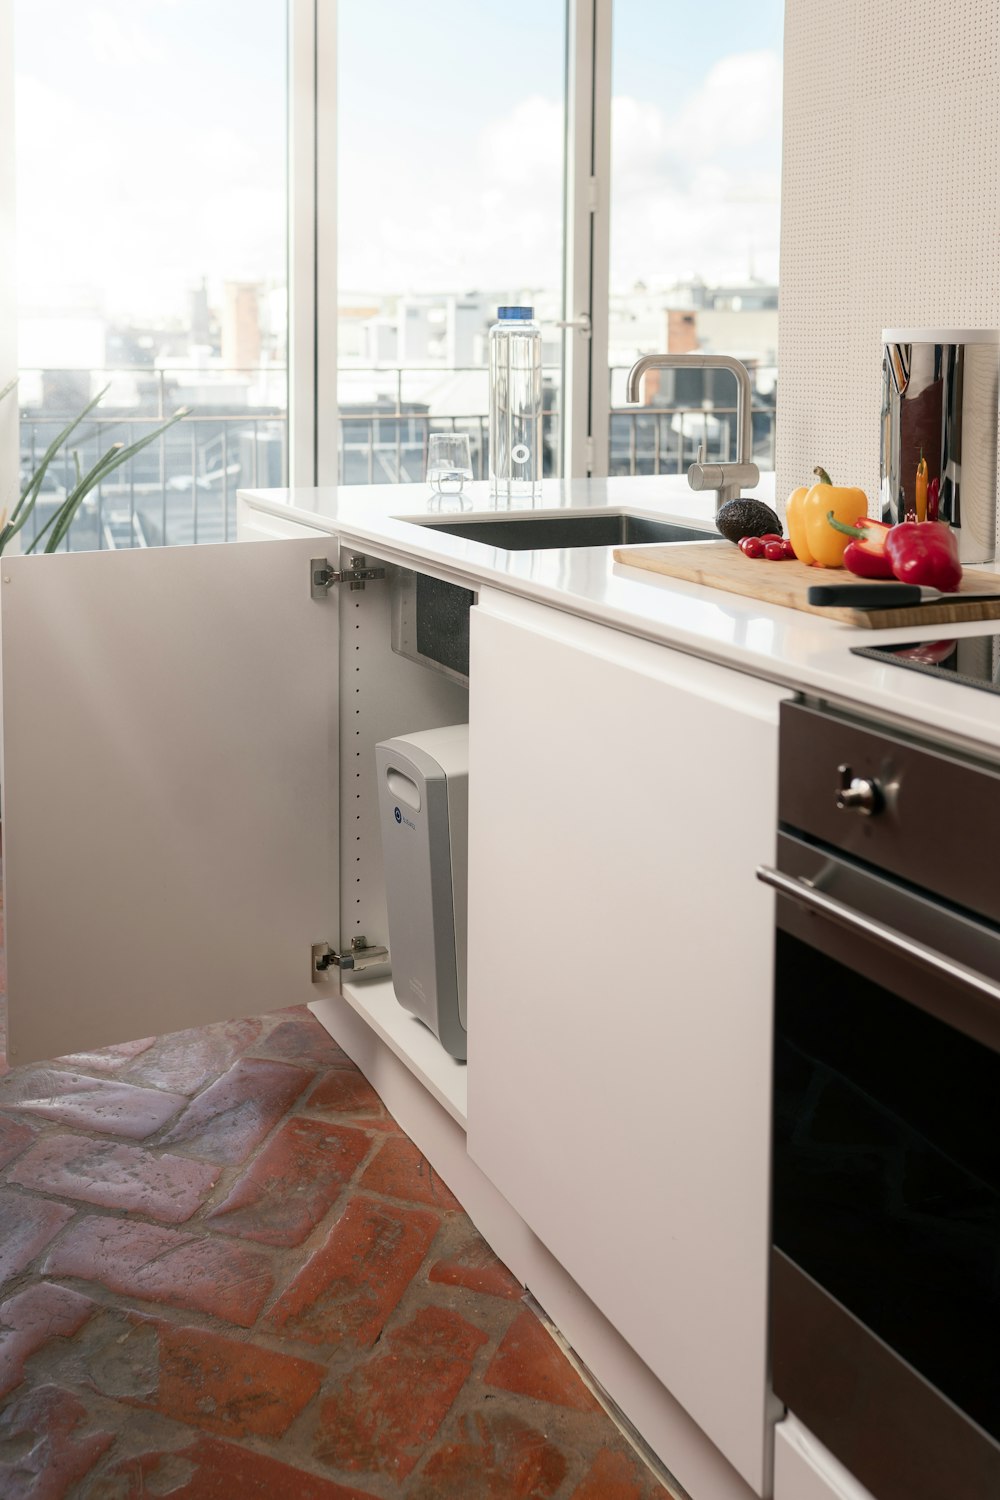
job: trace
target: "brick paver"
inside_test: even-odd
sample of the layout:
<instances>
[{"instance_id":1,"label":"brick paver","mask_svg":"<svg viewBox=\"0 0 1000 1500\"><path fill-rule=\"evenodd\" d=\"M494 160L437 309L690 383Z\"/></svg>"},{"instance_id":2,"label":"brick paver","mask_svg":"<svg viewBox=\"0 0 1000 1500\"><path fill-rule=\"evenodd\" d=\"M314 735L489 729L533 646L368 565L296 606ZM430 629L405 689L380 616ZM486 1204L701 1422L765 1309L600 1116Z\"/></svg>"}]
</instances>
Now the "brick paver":
<instances>
[{"instance_id":1,"label":"brick paver","mask_svg":"<svg viewBox=\"0 0 1000 1500\"><path fill-rule=\"evenodd\" d=\"M0 1286L18 1276L44 1248L73 1215L73 1208L40 1198L36 1198L7 1189L0 1189Z\"/></svg>"},{"instance_id":2,"label":"brick paver","mask_svg":"<svg viewBox=\"0 0 1000 1500\"><path fill-rule=\"evenodd\" d=\"M265 1320L268 1326L283 1330L288 1336L314 1345L333 1345L348 1342L360 1349L372 1345L416 1273L439 1227L439 1218L431 1211L384 1204L358 1195L351 1200L324 1246L313 1255Z\"/></svg>"},{"instance_id":3,"label":"brick paver","mask_svg":"<svg viewBox=\"0 0 1000 1500\"><path fill-rule=\"evenodd\" d=\"M315 1456L335 1468L370 1473L385 1472L398 1481L410 1473L429 1444L470 1373L474 1355L487 1340L487 1334L456 1313L442 1308L425 1306L409 1322L387 1335L378 1354L356 1369L322 1406Z\"/></svg>"},{"instance_id":4,"label":"brick paver","mask_svg":"<svg viewBox=\"0 0 1000 1500\"><path fill-rule=\"evenodd\" d=\"M0 1399L21 1382L26 1361L52 1339L68 1337L77 1332L93 1313L94 1305L88 1298L68 1289L43 1283L37 1283L10 1297L0 1305Z\"/></svg>"},{"instance_id":5,"label":"brick paver","mask_svg":"<svg viewBox=\"0 0 1000 1500\"><path fill-rule=\"evenodd\" d=\"M113 1431L94 1430L85 1407L75 1395L54 1385L43 1385L21 1393L0 1409L0 1495L16 1500L62 1500L115 1440Z\"/></svg>"},{"instance_id":6,"label":"brick paver","mask_svg":"<svg viewBox=\"0 0 1000 1500\"><path fill-rule=\"evenodd\" d=\"M361 1178L360 1185L362 1189L442 1209L460 1209L460 1204L413 1143L404 1136L396 1134L385 1141Z\"/></svg>"},{"instance_id":7,"label":"brick paver","mask_svg":"<svg viewBox=\"0 0 1000 1500\"><path fill-rule=\"evenodd\" d=\"M550 1500L557 1493L568 1471L568 1458L545 1433L512 1413L500 1411L488 1416L479 1412L463 1419L459 1437L434 1452L408 1491L408 1500L495 1500Z\"/></svg>"},{"instance_id":8,"label":"brick paver","mask_svg":"<svg viewBox=\"0 0 1000 1500\"><path fill-rule=\"evenodd\" d=\"M244 1500L374 1500L369 1492L311 1475L265 1455L211 1437L198 1437L192 1444L168 1453L153 1451L124 1461L109 1470L107 1494L115 1500L150 1500L151 1496L183 1494L185 1500L225 1500L231 1496Z\"/></svg>"},{"instance_id":9,"label":"brick paver","mask_svg":"<svg viewBox=\"0 0 1000 1500\"><path fill-rule=\"evenodd\" d=\"M94 1282L122 1295L203 1312L244 1327L251 1327L274 1285L269 1258L237 1243L120 1218L87 1216L76 1221L45 1261L42 1273L54 1277L73 1277Z\"/></svg>"},{"instance_id":10,"label":"brick paver","mask_svg":"<svg viewBox=\"0 0 1000 1500\"><path fill-rule=\"evenodd\" d=\"M12 1071L0 1085L0 1107L55 1121L59 1124L141 1141L161 1128L188 1102L185 1096L105 1078L95 1079L79 1073L40 1067L26 1067Z\"/></svg>"},{"instance_id":11,"label":"brick paver","mask_svg":"<svg viewBox=\"0 0 1000 1500\"><path fill-rule=\"evenodd\" d=\"M180 1118L161 1138L160 1145L181 1145L188 1151L213 1161L235 1164L243 1162L270 1132L311 1081L310 1074L299 1067L279 1061L241 1057L218 1079L193 1100Z\"/></svg>"},{"instance_id":12,"label":"brick paver","mask_svg":"<svg viewBox=\"0 0 1000 1500\"><path fill-rule=\"evenodd\" d=\"M600 1409L598 1403L553 1339L530 1311L526 1309L509 1328L484 1376L485 1384L578 1410L595 1412Z\"/></svg>"},{"instance_id":13,"label":"brick paver","mask_svg":"<svg viewBox=\"0 0 1000 1500\"><path fill-rule=\"evenodd\" d=\"M207 1221L220 1232L279 1246L299 1245L333 1205L371 1148L371 1140L362 1131L303 1118L286 1120Z\"/></svg>"},{"instance_id":14,"label":"brick paver","mask_svg":"<svg viewBox=\"0 0 1000 1500\"><path fill-rule=\"evenodd\" d=\"M133 1210L155 1220L170 1223L181 1223L193 1214L218 1177L219 1168L166 1153L153 1153L142 1148L72 1135L58 1135L41 1138L8 1171L9 1180L37 1190L114 1209Z\"/></svg>"}]
</instances>

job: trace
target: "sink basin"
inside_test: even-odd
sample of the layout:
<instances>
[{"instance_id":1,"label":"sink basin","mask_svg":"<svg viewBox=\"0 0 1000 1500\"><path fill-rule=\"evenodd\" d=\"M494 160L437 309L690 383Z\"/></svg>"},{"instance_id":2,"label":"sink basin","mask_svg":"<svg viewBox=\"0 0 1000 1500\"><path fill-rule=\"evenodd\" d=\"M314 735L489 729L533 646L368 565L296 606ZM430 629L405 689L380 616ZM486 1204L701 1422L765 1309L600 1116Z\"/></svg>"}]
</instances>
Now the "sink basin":
<instances>
[{"instance_id":1,"label":"sink basin","mask_svg":"<svg viewBox=\"0 0 1000 1500\"><path fill-rule=\"evenodd\" d=\"M522 514L492 518L451 518L422 521L416 523L502 550L512 551L577 547L615 546L642 543L667 543L718 540L717 530L660 521L621 513L600 512L557 516Z\"/></svg>"}]
</instances>

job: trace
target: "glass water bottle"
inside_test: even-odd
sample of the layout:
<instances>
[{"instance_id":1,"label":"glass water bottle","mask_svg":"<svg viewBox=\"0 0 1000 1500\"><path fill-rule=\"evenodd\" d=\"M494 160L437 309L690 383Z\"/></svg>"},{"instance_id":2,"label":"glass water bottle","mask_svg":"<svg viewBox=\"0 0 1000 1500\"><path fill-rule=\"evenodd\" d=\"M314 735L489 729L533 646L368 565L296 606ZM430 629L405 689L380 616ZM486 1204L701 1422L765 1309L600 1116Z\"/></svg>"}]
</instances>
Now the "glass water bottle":
<instances>
[{"instance_id":1,"label":"glass water bottle","mask_svg":"<svg viewBox=\"0 0 1000 1500\"><path fill-rule=\"evenodd\" d=\"M489 472L492 494L500 499L531 498L539 496L542 473L542 338L531 307L511 306L498 308L498 321L489 331Z\"/></svg>"}]
</instances>

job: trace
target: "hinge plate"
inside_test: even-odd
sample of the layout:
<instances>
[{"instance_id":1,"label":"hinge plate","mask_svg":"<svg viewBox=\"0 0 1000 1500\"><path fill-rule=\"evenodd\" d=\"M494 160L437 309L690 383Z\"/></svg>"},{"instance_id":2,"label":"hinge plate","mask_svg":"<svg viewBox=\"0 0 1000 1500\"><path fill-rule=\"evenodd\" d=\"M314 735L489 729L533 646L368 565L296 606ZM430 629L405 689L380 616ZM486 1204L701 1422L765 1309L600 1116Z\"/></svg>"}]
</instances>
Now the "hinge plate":
<instances>
[{"instance_id":1,"label":"hinge plate","mask_svg":"<svg viewBox=\"0 0 1000 1500\"><path fill-rule=\"evenodd\" d=\"M339 968L342 972L355 970L359 971L376 964L385 963L389 956L387 947L369 944L363 935L352 939L350 951L340 953L325 941L311 946L313 983L320 983L330 979L333 968Z\"/></svg>"},{"instance_id":2,"label":"hinge plate","mask_svg":"<svg viewBox=\"0 0 1000 1500\"><path fill-rule=\"evenodd\" d=\"M350 567L342 570L335 569L328 559L324 557L310 559L310 594L313 599L326 599L331 586L347 582L352 590L359 590L365 587L366 582L385 579L385 567L370 567L366 565L366 559L362 556L353 556L350 560Z\"/></svg>"}]
</instances>

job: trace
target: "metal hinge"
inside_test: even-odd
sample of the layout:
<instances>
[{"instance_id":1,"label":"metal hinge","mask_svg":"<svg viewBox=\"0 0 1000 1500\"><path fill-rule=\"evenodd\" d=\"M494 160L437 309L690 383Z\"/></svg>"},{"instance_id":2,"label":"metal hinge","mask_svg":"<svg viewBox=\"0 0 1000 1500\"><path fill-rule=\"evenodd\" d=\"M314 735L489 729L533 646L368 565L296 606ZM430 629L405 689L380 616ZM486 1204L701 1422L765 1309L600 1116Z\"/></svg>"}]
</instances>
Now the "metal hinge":
<instances>
[{"instance_id":1,"label":"metal hinge","mask_svg":"<svg viewBox=\"0 0 1000 1500\"><path fill-rule=\"evenodd\" d=\"M385 569L380 567L367 567L365 556L351 556L349 569L336 570L328 559L322 557L310 559L310 590L312 599L324 599L332 585L347 582L352 590L364 589L366 582L385 578Z\"/></svg>"},{"instance_id":2,"label":"metal hinge","mask_svg":"<svg viewBox=\"0 0 1000 1500\"><path fill-rule=\"evenodd\" d=\"M389 955L386 947L368 943L364 936L352 938L350 952L339 952L324 942L312 945L312 974L314 984L327 979L332 968L338 968L342 971L362 970L369 966L387 961Z\"/></svg>"},{"instance_id":3,"label":"metal hinge","mask_svg":"<svg viewBox=\"0 0 1000 1500\"><path fill-rule=\"evenodd\" d=\"M587 189L587 208L590 213L595 213L598 208L598 180L596 176L592 175L588 178Z\"/></svg>"},{"instance_id":4,"label":"metal hinge","mask_svg":"<svg viewBox=\"0 0 1000 1500\"><path fill-rule=\"evenodd\" d=\"M592 474L595 460L594 455L594 440L592 436L587 436L584 441L584 462L587 474Z\"/></svg>"}]
</instances>

